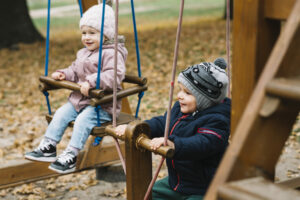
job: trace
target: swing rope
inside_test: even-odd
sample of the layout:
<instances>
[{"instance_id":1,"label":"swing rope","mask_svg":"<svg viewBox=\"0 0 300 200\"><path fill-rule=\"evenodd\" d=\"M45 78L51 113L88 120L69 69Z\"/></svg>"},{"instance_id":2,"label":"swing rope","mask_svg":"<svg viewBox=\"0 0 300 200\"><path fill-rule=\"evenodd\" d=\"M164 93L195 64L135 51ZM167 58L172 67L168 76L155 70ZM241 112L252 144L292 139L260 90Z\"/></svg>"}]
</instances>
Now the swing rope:
<instances>
[{"instance_id":1,"label":"swing rope","mask_svg":"<svg viewBox=\"0 0 300 200\"><path fill-rule=\"evenodd\" d=\"M116 4L115 21L115 27L114 46L114 74L113 93L113 120L112 124L115 129L116 126L116 113L117 95L117 72L118 54L118 23L119 5L119 0L116 0ZM122 156L122 152L121 152L119 143L117 138L113 137L114 139L117 151L122 164L123 170L126 176L126 169L124 157Z\"/></svg>"},{"instance_id":2,"label":"swing rope","mask_svg":"<svg viewBox=\"0 0 300 200\"><path fill-rule=\"evenodd\" d=\"M171 113L171 109L173 98L174 84L176 72L177 61L178 55L179 45L181 30L183 14L184 6L184 0L181 0L180 11L179 15L177 31L176 38L174 54L172 70L172 74L170 86L169 95L169 102L168 106L166 123L165 127L164 136L164 146L167 146L167 141L169 130L170 121ZM157 178L158 174L165 159L166 158L162 157L159 165L155 173L155 174L150 183L144 198L144 200L148 200L153 186Z\"/></svg>"},{"instance_id":3,"label":"swing rope","mask_svg":"<svg viewBox=\"0 0 300 200\"><path fill-rule=\"evenodd\" d=\"M78 0L79 6L80 16L81 18L83 14L82 1L82 0Z\"/></svg>"},{"instance_id":4,"label":"swing rope","mask_svg":"<svg viewBox=\"0 0 300 200\"><path fill-rule=\"evenodd\" d=\"M136 52L137 62L138 76L141 77L141 72L140 59L139 46L137 30L136 25L136 21L134 5L134 1L132 0L131 1L131 9L133 24L134 32L135 42ZM144 92L140 92L138 95L138 102L136 110L135 118L138 118L138 116L141 100L144 95Z\"/></svg>"},{"instance_id":5,"label":"swing rope","mask_svg":"<svg viewBox=\"0 0 300 200\"><path fill-rule=\"evenodd\" d=\"M48 0L47 15L47 25L46 42L46 48L45 65L45 76L48 76L48 71L49 55L49 46L50 30L50 14L51 0ZM49 93L46 91L43 92L43 93L45 96L47 104L49 116L50 115L52 114L51 109L49 98Z\"/></svg>"},{"instance_id":6,"label":"swing rope","mask_svg":"<svg viewBox=\"0 0 300 200\"><path fill-rule=\"evenodd\" d=\"M228 85L228 96L230 99L231 95L231 79L230 62L231 64L230 57L230 0L227 0L226 3L227 8L226 9L226 49L228 68L227 66L228 80L229 80Z\"/></svg>"}]
</instances>

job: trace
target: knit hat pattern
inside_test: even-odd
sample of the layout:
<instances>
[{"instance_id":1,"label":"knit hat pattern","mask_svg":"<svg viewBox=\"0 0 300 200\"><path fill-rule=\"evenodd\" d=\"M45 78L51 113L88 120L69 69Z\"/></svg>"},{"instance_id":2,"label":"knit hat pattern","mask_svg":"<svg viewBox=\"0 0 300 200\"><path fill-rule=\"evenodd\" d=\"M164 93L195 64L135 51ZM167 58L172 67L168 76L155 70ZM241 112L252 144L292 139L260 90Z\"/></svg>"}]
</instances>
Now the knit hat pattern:
<instances>
[{"instance_id":1,"label":"knit hat pattern","mask_svg":"<svg viewBox=\"0 0 300 200\"><path fill-rule=\"evenodd\" d=\"M85 12L80 20L79 26L80 28L85 25L94 28L99 31L101 31L102 17L102 12L103 4L99 4L91 7ZM115 30L115 15L113 10L110 6L106 5L105 4L105 8L104 25L103 33L108 39L112 39L114 38Z\"/></svg>"},{"instance_id":2,"label":"knit hat pattern","mask_svg":"<svg viewBox=\"0 0 300 200\"><path fill-rule=\"evenodd\" d=\"M209 107L219 103L226 97L227 93L227 89L229 80L225 70L227 66L226 61L222 58L218 58L213 63L209 62L205 62L191 66L186 69L179 74L178 78L178 82L184 85L193 95L196 99L197 103L197 110L203 110Z\"/></svg>"}]
</instances>

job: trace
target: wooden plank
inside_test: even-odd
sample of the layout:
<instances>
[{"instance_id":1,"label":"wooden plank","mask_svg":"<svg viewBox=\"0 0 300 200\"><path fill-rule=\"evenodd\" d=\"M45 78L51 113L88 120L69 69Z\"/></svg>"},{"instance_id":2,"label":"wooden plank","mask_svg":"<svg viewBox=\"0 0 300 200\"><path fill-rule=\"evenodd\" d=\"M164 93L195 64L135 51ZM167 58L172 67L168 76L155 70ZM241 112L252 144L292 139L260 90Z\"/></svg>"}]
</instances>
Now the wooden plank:
<instances>
[{"instance_id":1,"label":"wooden plank","mask_svg":"<svg viewBox=\"0 0 300 200\"><path fill-rule=\"evenodd\" d=\"M285 1L279 0L264 0L264 13L265 17L273 19L277 19L282 20L287 19L294 5L296 0L283 0Z\"/></svg>"},{"instance_id":2,"label":"wooden plank","mask_svg":"<svg viewBox=\"0 0 300 200\"><path fill-rule=\"evenodd\" d=\"M267 93L272 94L270 95L279 96L277 97L292 99L300 101L300 78L296 79L296 78L291 79L283 78L277 78L272 80L267 84L266 89Z\"/></svg>"},{"instance_id":3,"label":"wooden plank","mask_svg":"<svg viewBox=\"0 0 300 200\"><path fill-rule=\"evenodd\" d=\"M48 169L50 163L40 162L36 162L25 160L21 160L19 161L15 161L0 168L0 189L21 184L44 179L46 178L59 176L62 175ZM119 160L117 152L114 145L108 144L110 145L104 145L100 148L94 147L94 151L98 152L96 154L90 153L87 158L87 163L80 168L82 157L85 152L81 151L78 158L77 167L77 172L88 168L93 168L97 166L101 166L117 160ZM124 144L121 144L121 148L122 148L124 152Z\"/></svg>"},{"instance_id":4,"label":"wooden plank","mask_svg":"<svg viewBox=\"0 0 300 200\"><path fill-rule=\"evenodd\" d=\"M137 122L133 122L128 125L125 135L125 139L126 147L125 145L126 157L126 174L127 200L137 200L144 199L144 195L145 195L149 184L152 178L152 161L151 152L143 150L137 149L136 140L138 137L139 133L145 133L149 138L150 131L149 127L145 122L137 124ZM152 199L151 194L149 199Z\"/></svg>"},{"instance_id":5,"label":"wooden plank","mask_svg":"<svg viewBox=\"0 0 300 200\"><path fill-rule=\"evenodd\" d=\"M281 148L284 144L285 140L288 136L293 123L298 115L299 107L299 103L287 102L283 101L277 111L269 118L265 119L258 116L259 111L265 95L265 86L271 81L275 75L281 78L281 73L277 74L277 72L283 72L279 69L286 57L290 57L290 53L289 49L293 44L295 36L299 32L300 8L300 1L297 2L268 60L264 70L252 95L240 122L237 127L231 143L226 152L206 195L204 199L216 199L216 192L218 187L227 181L239 179L247 177L257 176L259 173L271 178L274 174L274 166L281 152ZM286 77L288 72L290 76L299 76L300 74L294 74L299 72L298 66L295 63L291 65L295 69L283 70ZM299 47L296 52L299 52ZM294 59L291 63L295 62Z\"/></svg>"},{"instance_id":6,"label":"wooden plank","mask_svg":"<svg viewBox=\"0 0 300 200\"><path fill-rule=\"evenodd\" d=\"M280 30L280 26L279 22L267 20L263 17L263 6L259 0L255 0L251 1L236 1L234 4L233 39L233 49L232 72L232 102L231 125L231 133L234 133L239 120L243 112L252 93L259 76L278 36Z\"/></svg>"},{"instance_id":7,"label":"wooden plank","mask_svg":"<svg viewBox=\"0 0 300 200\"><path fill-rule=\"evenodd\" d=\"M169 146L162 146L158 148L155 150L152 149L150 144L151 140L146 134L142 133L140 133L140 134L136 140L136 146L143 149L143 150L147 150L156 154L160 155L164 157L171 158L174 156L175 150L175 149ZM105 128L105 132L109 135L121 140L125 140L125 135L119 136L116 134L115 129L110 125Z\"/></svg>"},{"instance_id":8,"label":"wooden plank","mask_svg":"<svg viewBox=\"0 0 300 200\"><path fill-rule=\"evenodd\" d=\"M293 199L299 199L300 195L300 191L293 190L273 183L269 181L262 177L257 177L255 178L247 179L228 183L221 187L218 192L220 199L227 200L241 200L239 199L248 200L264 200L268 199L272 200Z\"/></svg>"},{"instance_id":9,"label":"wooden plank","mask_svg":"<svg viewBox=\"0 0 300 200\"><path fill-rule=\"evenodd\" d=\"M300 188L300 177L295 177L297 178L292 178L282 181L276 182L276 184L291 188L298 189Z\"/></svg>"}]
</instances>

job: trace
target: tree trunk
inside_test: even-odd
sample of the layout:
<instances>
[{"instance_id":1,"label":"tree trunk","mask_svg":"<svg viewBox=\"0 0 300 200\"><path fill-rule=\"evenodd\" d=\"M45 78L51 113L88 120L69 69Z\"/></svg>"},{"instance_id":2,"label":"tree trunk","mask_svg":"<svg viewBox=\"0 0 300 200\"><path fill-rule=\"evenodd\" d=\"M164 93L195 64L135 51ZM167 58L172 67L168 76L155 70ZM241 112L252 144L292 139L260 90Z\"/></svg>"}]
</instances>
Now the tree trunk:
<instances>
[{"instance_id":1,"label":"tree trunk","mask_svg":"<svg viewBox=\"0 0 300 200\"><path fill-rule=\"evenodd\" d=\"M230 18L232 21L233 17L233 2L234 4L233 0L230 0ZM225 0L224 13L224 14L223 18L226 19L227 13L227 0Z\"/></svg>"},{"instance_id":2,"label":"tree trunk","mask_svg":"<svg viewBox=\"0 0 300 200\"><path fill-rule=\"evenodd\" d=\"M41 41L44 39L34 26L28 12L28 8L25 0L8 0L10 1L5 1L1 3L0 10L0 48L11 47L18 43L22 42L27 43L32 43L36 41Z\"/></svg>"}]
</instances>

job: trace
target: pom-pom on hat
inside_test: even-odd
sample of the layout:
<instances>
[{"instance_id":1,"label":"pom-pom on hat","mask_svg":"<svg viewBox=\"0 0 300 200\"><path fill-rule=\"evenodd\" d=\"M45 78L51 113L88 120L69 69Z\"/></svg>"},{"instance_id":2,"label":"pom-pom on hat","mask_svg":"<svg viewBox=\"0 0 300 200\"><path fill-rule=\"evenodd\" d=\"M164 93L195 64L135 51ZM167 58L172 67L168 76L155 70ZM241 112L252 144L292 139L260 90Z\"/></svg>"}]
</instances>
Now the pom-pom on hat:
<instances>
[{"instance_id":1,"label":"pom-pom on hat","mask_svg":"<svg viewBox=\"0 0 300 200\"><path fill-rule=\"evenodd\" d=\"M80 28L85 25L88 26L92 27L99 31L101 31L102 17L102 12L103 4L99 4L91 7L85 12L80 20L80 25L79 23ZM110 6L106 5L105 6L104 26L103 32L105 36L109 39L113 39L114 38L115 30L115 15L113 10Z\"/></svg>"},{"instance_id":2,"label":"pom-pom on hat","mask_svg":"<svg viewBox=\"0 0 300 200\"><path fill-rule=\"evenodd\" d=\"M195 96L197 103L197 110L203 110L209 107L219 103L226 97L227 93L228 81L228 77L225 70L227 66L226 61L222 58L218 58L213 63L209 62L205 62L195 65L189 67L180 73L178 77L178 82L182 84Z\"/></svg>"}]
</instances>

